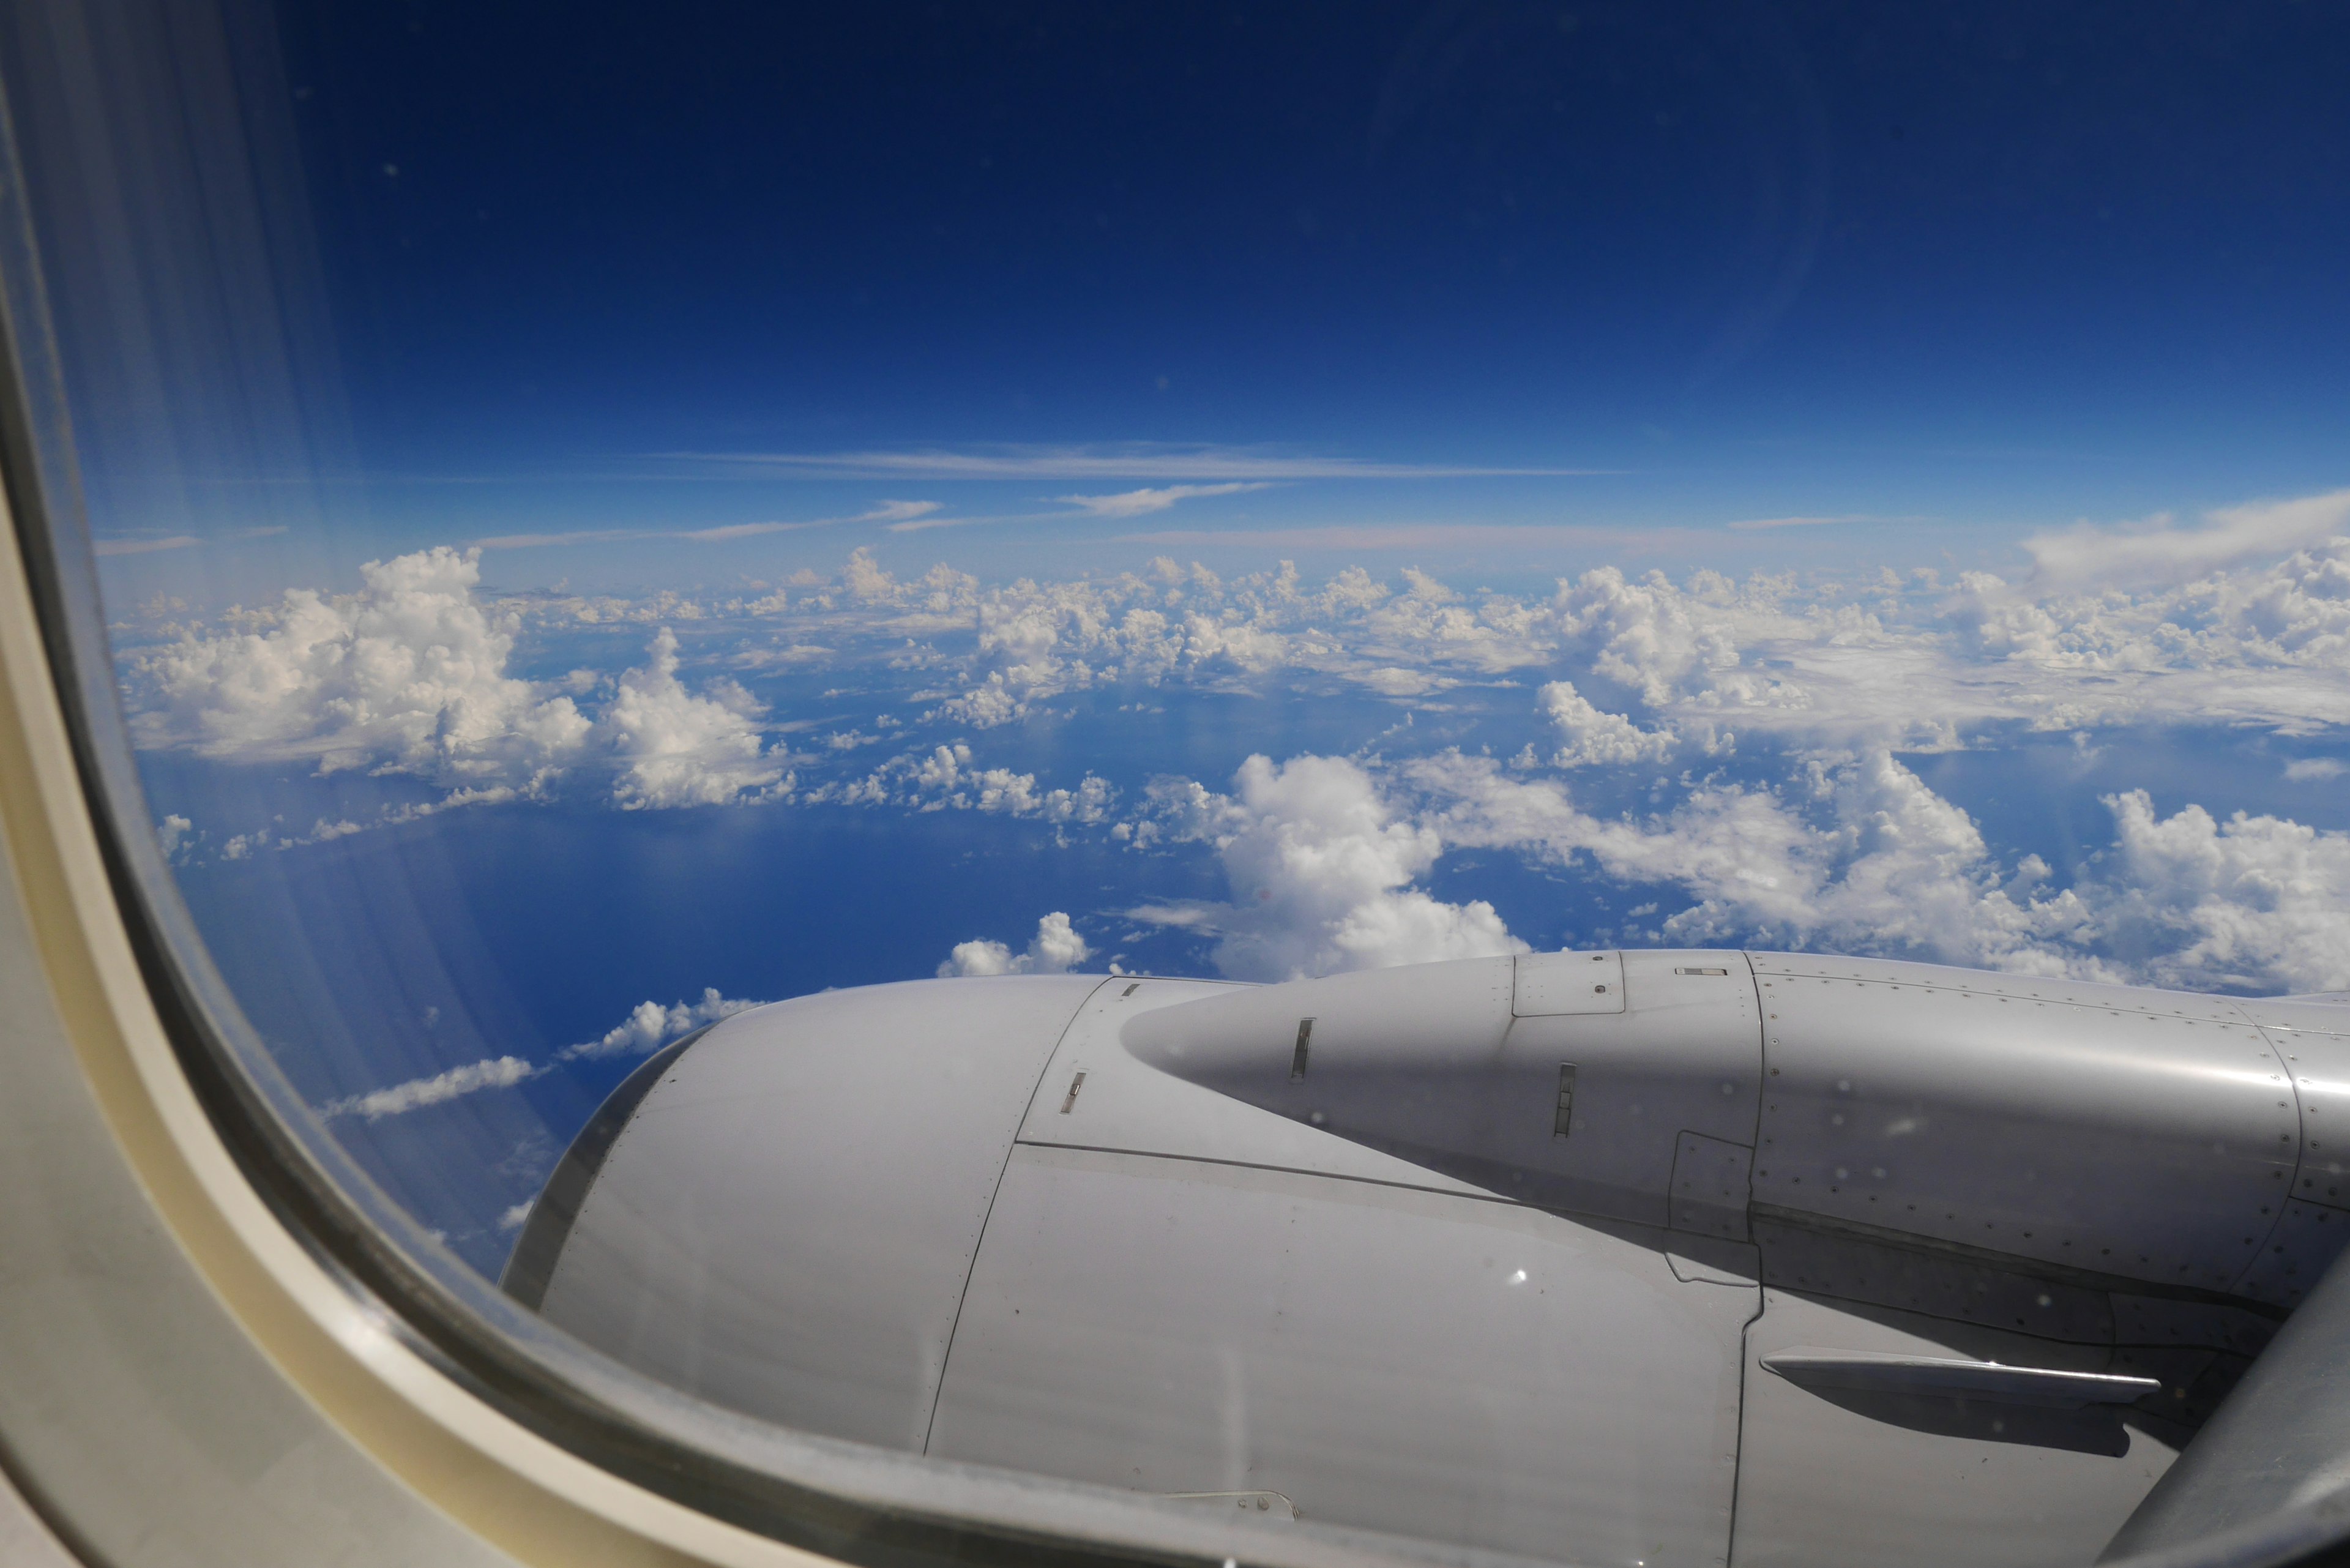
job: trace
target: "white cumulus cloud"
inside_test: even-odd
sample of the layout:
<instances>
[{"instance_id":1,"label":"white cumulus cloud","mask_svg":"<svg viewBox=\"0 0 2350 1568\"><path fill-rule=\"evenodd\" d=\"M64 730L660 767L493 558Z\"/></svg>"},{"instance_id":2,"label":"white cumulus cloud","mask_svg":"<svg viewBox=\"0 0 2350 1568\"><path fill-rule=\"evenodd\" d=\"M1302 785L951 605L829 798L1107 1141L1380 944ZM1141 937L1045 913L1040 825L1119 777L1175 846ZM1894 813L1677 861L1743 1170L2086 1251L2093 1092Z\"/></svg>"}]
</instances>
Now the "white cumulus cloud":
<instances>
[{"instance_id":1,"label":"white cumulus cloud","mask_svg":"<svg viewBox=\"0 0 2350 1568\"><path fill-rule=\"evenodd\" d=\"M1232 796L1216 795L1188 781L1160 788L1159 800L1180 836L1212 841L1222 861L1231 898L1223 906L1161 907L1133 911L1139 919L1212 929L1219 934L1213 959L1220 971L1237 979L1276 981L1347 971L1524 950L1526 944L1512 936L1490 902L1442 902L1412 884L1433 866L1444 847L1439 833L1396 812L1362 766L1346 759L1305 755L1281 764L1256 754L1238 770Z\"/></svg>"},{"instance_id":2,"label":"white cumulus cloud","mask_svg":"<svg viewBox=\"0 0 2350 1568\"><path fill-rule=\"evenodd\" d=\"M646 666L621 672L601 713L591 722L574 701L595 679L536 684L508 674L517 618L476 602L480 553L439 547L362 567L363 588L342 597L290 589L278 606L209 636L185 628L175 641L136 654L127 662L134 740L144 748L185 747L208 757L245 762L309 761L322 774L358 768L417 775L452 790L443 805L544 794L564 773L588 763L611 774L611 799L626 808L721 804L789 791L788 771L763 749L760 704L737 683L721 678L696 694L681 681L678 639L665 626L653 639ZM360 826L323 824L317 839Z\"/></svg>"},{"instance_id":3,"label":"white cumulus cloud","mask_svg":"<svg viewBox=\"0 0 2350 1568\"><path fill-rule=\"evenodd\" d=\"M2266 991L2322 992L2350 984L2350 834L2318 830L2277 816L2238 814L2222 822L2195 805L2160 818L2145 791L2133 791L2106 800L2116 815L2118 841L2100 880L2085 890L2097 907L2111 950L2135 971L2162 984L2198 989L2222 986Z\"/></svg>"},{"instance_id":4,"label":"white cumulus cloud","mask_svg":"<svg viewBox=\"0 0 2350 1568\"><path fill-rule=\"evenodd\" d=\"M1644 762L1659 763L1670 758L1677 743L1670 732L1643 731L1624 715L1601 711L1580 694L1570 681L1560 680L1545 684L1538 694L1538 706L1558 730L1564 742L1553 757L1553 764L1564 768L1595 764L1620 765Z\"/></svg>"},{"instance_id":5,"label":"white cumulus cloud","mask_svg":"<svg viewBox=\"0 0 2350 1568\"><path fill-rule=\"evenodd\" d=\"M1404 764L1402 774L1427 794L1427 826L1449 846L1513 848L1596 870L1619 884L1677 887L1691 902L1661 923L1660 936L1679 942L1915 954L1948 962L2043 972L2088 971L2098 967L2087 955L2065 950L2060 940L2084 924L2085 912L2071 892L2040 896L2047 868L2033 861L2002 870L1968 815L1935 794L1898 760L1882 750L1840 759L1814 759L1782 788L1709 784L1645 821L1595 817L1578 809L1558 781L1512 779L1487 759L1449 753Z\"/></svg>"},{"instance_id":6,"label":"white cumulus cloud","mask_svg":"<svg viewBox=\"0 0 2350 1568\"><path fill-rule=\"evenodd\" d=\"M677 638L664 627L649 649L650 664L621 675L615 696L596 724L597 734L619 767L612 799L625 808L721 805L774 791L786 780L785 769L764 751L758 719L763 708L739 684L724 679L712 682L702 696L691 693L678 678L679 659Z\"/></svg>"},{"instance_id":7,"label":"white cumulus cloud","mask_svg":"<svg viewBox=\"0 0 2350 1568\"><path fill-rule=\"evenodd\" d=\"M278 607L248 618L249 628L205 637L192 631L130 660L134 738L143 746L183 745L216 759L313 762L321 774L361 766L385 768L454 784L493 778L532 783L561 769L585 744L590 725L567 695L551 695L505 672L514 644L515 621L484 610L472 597L479 577L479 552L437 548L364 566L359 592L329 597L309 589L287 590Z\"/></svg>"},{"instance_id":8,"label":"white cumulus cloud","mask_svg":"<svg viewBox=\"0 0 2350 1568\"><path fill-rule=\"evenodd\" d=\"M939 978L994 976L1011 974L1065 972L1092 957L1092 950L1065 912L1053 911L1041 918L1036 933L1024 952L1014 954L1005 943L977 939L956 945L936 971Z\"/></svg>"},{"instance_id":9,"label":"white cumulus cloud","mask_svg":"<svg viewBox=\"0 0 2350 1568\"><path fill-rule=\"evenodd\" d=\"M598 1039L567 1046L557 1054L562 1059L593 1058L631 1054L647 1054L698 1027L764 1004L757 1001L725 998L715 987L705 987L699 1002L680 1002L665 1006L650 1000L639 1004L624 1020Z\"/></svg>"}]
</instances>

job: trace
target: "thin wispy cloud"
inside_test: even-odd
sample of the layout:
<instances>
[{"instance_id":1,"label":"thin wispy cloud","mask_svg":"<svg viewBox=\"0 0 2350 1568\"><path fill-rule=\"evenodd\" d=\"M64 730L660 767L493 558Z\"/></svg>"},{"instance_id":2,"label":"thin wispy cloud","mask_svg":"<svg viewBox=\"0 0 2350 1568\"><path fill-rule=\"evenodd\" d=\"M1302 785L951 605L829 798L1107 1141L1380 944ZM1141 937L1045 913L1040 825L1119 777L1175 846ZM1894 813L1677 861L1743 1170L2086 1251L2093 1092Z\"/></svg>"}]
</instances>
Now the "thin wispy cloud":
<instances>
[{"instance_id":1,"label":"thin wispy cloud","mask_svg":"<svg viewBox=\"0 0 2350 1568\"><path fill-rule=\"evenodd\" d=\"M99 556L120 556L200 546L204 541L193 535L178 535L158 538L99 538L92 541L93 553Z\"/></svg>"},{"instance_id":2,"label":"thin wispy cloud","mask_svg":"<svg viewBox=\"0 0 2350 1568\"><path fill-rule=\"evenodd\" d=\"M893 524L926 516L940 510L941 504L931 501L883 500L879 505L851 520L861 522L868 521Z\"/></svg>"},{"instance_id":3,"label":"thin wispy cloud","mask_svg":"<svg viewBox=\"0 0 2350 1568\"><path fill-rule=\"evenodd\" d=\"M1169 529L1114 535L1113 542L1175 545L1250 545L1271 549L1326 550L1406 550L1488 548L1624 547L1652 551L1718 541L1718 535L1700 529L1604 527L1572 524L1506 524L1425 523L1229 529Z\"/></svg>"},{"instance_id":4,"label":"thin wispy cloud","mask_svg":"<svg viewBox=\"0 0 2350 1568\"><path fill-rule=\"evenodd\" d=\"M637 537L672 537L702 543L715 543L802 530L827 525L827 521L789 522L765 521L761 522L729 524L683 531L671 535L643 535Z\"/></svg>"},{"instance_id":5,"label":"thin wispy cloud","mask_svg":"<svg viewBox=\"0 0 2350 1568\"><path fill-rule=\"evenodd\" d=\"M714 542L850 524L878 522L889 526L928 516L941 509L940 502L885 500L868 511L850 516L789 522L775 521L723 525L669 535L699 542Z\"/></svg>"},{"instance_id":6,"label":"thin wispy cloud","mask_svg":"<svg viewBox=\"0 0 2350 1568\"><path fill-rule=\"evenodd\" d=\"M1323 455L1287 453L1263 449L1147 443L1116 445L1029 446L821 452L681 452L662 454L674 458L830 477L912 475L936 479L1129 479L1203 482L1326 479L1410 480L1507 477L1571 477L1624 472L1619 470L1572 467L1469 465L1383 462Z\"/></svg>"},{"instance_id":7,"label":"thin wispy cloud","mask_svg":"<svg viewBox=\"0 0 2350 1568\"><path fill-rule=\"evenodd\" d=\"M936 529L965 527L978 524L1066 523L1089 516L1088 512L1064 511L950 514L931 514L886 524L884 531L894 534L914 534ZM1261 486L1251 484L1230 487L1239 489L1253 489ZM1220 493L1223 487L1214 487L1201 493ZM1087 498L1111 500L1118 497Z\"/></svg>"},{"instance_id":8,"label":"thin wispy cloud","mask_svg":"<svg viewBox=\"0 0 2350 1568\"><path fill-rule=\"evenodd\" d=\"M790 521L775 520L724 524L689 530L638 529L607 529L494 536L475 541L476 547L486 550L568 546L582 544L656 539L676 539L702 543L718 543L776 534L863 523L898 524L935 513L942 504L931 501L885 500L866 512L851 515Z\"/></svg>"},{"instance_id":9,"label":"thin wispy cloud","mask_svg":"<svg viewBox=\"0 0 2350 1568\"><path fill-rule=\"evenodd\" d=\"M602 529L565 532L520 534L483 538L473 542L474 547L486 551L562 546L650 536L639 532L616 529Z\"/></svg>"},{"instance_id":10,"label":"thin wispy cloud","mask_svg":"<svg viewBox=\"0 0 2350 1568\"><path fill-rule=\"evenodd\" d=\"M1101 518L1123 519L1167 510L1184 500L1245 493L1267 488L1265 482L1236 482L1212 484L1180 484L1099 495L1066 495L1056 499L1078 507L1086 514Z\"/></svg>"},{"instance_id":11,"label":"thin wispy cloud","mask_svg":"<svg viewBox=\"0 0 2350 1568\"><path fill-rule=\"evenodd\" d=\"M1770 518L1745 519L1729 522L1725 526L1731 531L1756 531L1857 524L1912 522L1924 520L1916 516L1892 516L1872 514L1855 514L1829 515L1795 515Z\"/></svg>"},{"instance_id":12,"label":"thin wispy cloud","mask_svg":"<svg viewBox=\"0 0 2350 1568\"><path fill-rule=\"evenodd\" d=\"M553 1063L535 1063L512 1055L483 1060L371 1091L328 1101L317 1108L326 1118L358 1116L370 1122L429 1107L484 1091L512 1088L552 1072ZM757 1001L724 998L715 987L705 987L698 1002L679 1002L666 1008L650 999L639 1004L622 1022L597 1040L572 1044L555 1053L554 1062L647 1054L697 1027L764 1004Z\"/></svg>"}]
</instances>

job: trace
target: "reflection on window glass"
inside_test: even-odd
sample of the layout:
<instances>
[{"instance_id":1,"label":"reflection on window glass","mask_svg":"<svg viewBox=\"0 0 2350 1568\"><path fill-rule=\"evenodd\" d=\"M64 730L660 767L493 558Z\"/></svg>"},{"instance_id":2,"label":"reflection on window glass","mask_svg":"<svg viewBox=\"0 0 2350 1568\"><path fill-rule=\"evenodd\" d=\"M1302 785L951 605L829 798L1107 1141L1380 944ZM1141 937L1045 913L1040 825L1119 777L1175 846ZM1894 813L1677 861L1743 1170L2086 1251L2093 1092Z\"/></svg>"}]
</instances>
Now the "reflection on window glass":
<instances>
[{"instance_id":1,"label":"reflection on window glass","mask_svg":"<svg viewBox=\"0 0 2350 1568\"><path fill-rule=\"evenodd\" d=\"M1292 1519L1575 1562L1711 1563L1755 1561L2087 1561L2114 1535L2333 1254L2279 1217L2324 1217L2274 1031L2334 1040L2322 1015L2153 1009L2226 1034L2259 1168L2189 1169L2200 1122L2096 1123L2101 1158L2178 1174L2173 1223L2147 1242L2085 1186L1993 1198L1963 1237L1905 1217L1939 1177L1887 1154L1771 1176L1778 1056L1859 1024L1774 1023L1796 986L1883 986L1883 1037L1992 1053L2006 1037L1901 1011L1939 964L1984 972L1950 991L2054 1033L2007 1064L2018 1118L2103 1116L2033 1063L2097 1055L2124 985L2251 998L2350 990L2350 536L2339 13L1995 7L1922 14L1640 5L611 9L288 5L153 44L109 109L166 151L150 179L69 201L53 168L64 86L16 81L123 702L160 840L213 955L301 1096L373 1176L464 1260L601 1350L723 1404L822 1432ZM1949 1386L1901 1358L2037 1367L2037 1385ZM1804 1137L1845 1127L1843 1068L1825 1068ZM1480 960L1305 993L1229 987ZM2006 1123L1966 1158L2018 1170L2036 1146ZM1887 1128L1938 1093L1908 1079L1865 1111ZM1736 950L1899 960L1851 972ZM20 20L29 62L72 40ZM212 94L242 117L166 121Z\"/></svg>"}]
</instances>

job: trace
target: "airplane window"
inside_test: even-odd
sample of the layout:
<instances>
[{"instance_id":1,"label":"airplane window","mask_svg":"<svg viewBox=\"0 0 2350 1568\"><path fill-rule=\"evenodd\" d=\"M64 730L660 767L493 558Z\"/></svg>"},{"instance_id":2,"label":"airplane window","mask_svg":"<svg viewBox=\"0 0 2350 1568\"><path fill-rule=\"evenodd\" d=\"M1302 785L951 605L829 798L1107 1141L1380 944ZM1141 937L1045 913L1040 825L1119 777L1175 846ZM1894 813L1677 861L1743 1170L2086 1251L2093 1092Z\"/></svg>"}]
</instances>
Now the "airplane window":
<instances>
[{"instance_id":1,"label":"airplane window","mask_svg":"<svg viewBox=\"0 0 2350 1568\"><path fill-rule=\"evenodd\" d=\"M2314 1395L2350 1327L2350 1192L2329 1126L2350 1104L2350 502L2343 444L2350 22L2338 6L1847 8L1635 5L588 6L116 2L5 16L14 479L26 545L183 1053L259 1181L423 1335L589 1455L650 1452L629 1410L708 1411L645 1475L785 1475L736 1518L859 1562L952 1555L962 1529L1103 1556L1662 1564L2061 1564L2232 1541L2247 1563L2304 1551L2343 1455Z\"/></svg>"}]
</instances>

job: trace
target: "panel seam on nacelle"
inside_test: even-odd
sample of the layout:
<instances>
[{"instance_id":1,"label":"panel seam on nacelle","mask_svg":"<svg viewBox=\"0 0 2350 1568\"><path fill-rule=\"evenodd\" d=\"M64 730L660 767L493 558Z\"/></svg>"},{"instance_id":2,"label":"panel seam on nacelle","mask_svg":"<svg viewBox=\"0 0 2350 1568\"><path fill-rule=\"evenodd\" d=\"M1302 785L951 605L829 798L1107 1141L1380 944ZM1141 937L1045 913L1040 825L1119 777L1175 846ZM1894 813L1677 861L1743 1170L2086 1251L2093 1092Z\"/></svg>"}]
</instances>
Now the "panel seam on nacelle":
<instances>
[{"instance_id":1,"label":"panel seam on nacelle","mask_svg":"<svg viewBox=\"0 0 2350 1568\"><path fill-rule=\"evenodd\" d=\"M927 1456L933 1438L941 1399L951 1361L954 1342L982 1248L1014 1151L1021 1145L1020 1131L1073 1028L1104 990L1125 975L1107 975L1080 998L1044 1056L1028 1096L1022 1103L977 1231L972 1241L931 1391L932 1397L920 1452Z\"/></svg>"},{"instance_id":2,"label":"panel seam on nacelle","mask_svg":"<svg viewBox=\"0 0 2350 1568\"><path fill-rule=\"evenodd\" d=\"M1769 1096L1770 1061L1767 1013L1762 997L1761 973L1752 953L1739 949L1739 956L1745 964L1754 1007L1756 1083L1753 1123L1749 1135L1750 1158L1745 1217L1747 1237L1755 1248L1756 1282L1753 1310L1738 1334L1738 1415L1733 1428L1732 1480L1724 1555L1725 1563L1736 1558L1740 1495L1745 1478L1748 1366L1754 1353L1750 1340L1766 1314L1769 1295L1765 1267L1754 1221L1760 1209L1753 1198L1753 1173L1761 1153L1762 1112Z\"/></svg>"},{"instance_id":3,"label":"panel seam on nacelle","mask_svg":"<svg viewBox=\"0 0 2350 1568\"><path fill-rule=\"evenodd\" d=\"M1313 1169L1299 1166L1236 1159L1228 1158L1024 1137L1015 1139L1014 1147L1053 1149L1256 1170L1462 1199L1555 1215L1573 1220L1590 1220L1638 1225L1635 1220L1611 1220L1607 1217L1532 1202L1500 1193L1389 1179L1341 1171ZM1647 1225L1643 1229L1664 1229Z\"/></svg>"},{"instance_id":4,"label":"panel seam on nacelle","mask_svg":"<svg viewBox=\"0 0 2350 1568\"><path fill-rule=\"evenodd\" d=\"M2261 1235L2247 1262L2231 1282L2231 1292L2242 1289L2282 1231L2289 1204L2295 1199L2311 1137L2308 1115L2290 1058L2266 1027L2238 1003L2234 1009L2271 1053L2291 1094L2294 1127L2294 1159L2284 1178L2284 1194L2275 1204L2270 1225Z\"/></svg>"}]
</instances>

